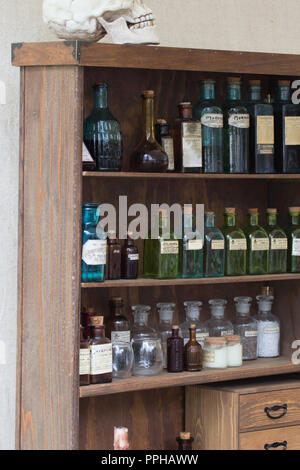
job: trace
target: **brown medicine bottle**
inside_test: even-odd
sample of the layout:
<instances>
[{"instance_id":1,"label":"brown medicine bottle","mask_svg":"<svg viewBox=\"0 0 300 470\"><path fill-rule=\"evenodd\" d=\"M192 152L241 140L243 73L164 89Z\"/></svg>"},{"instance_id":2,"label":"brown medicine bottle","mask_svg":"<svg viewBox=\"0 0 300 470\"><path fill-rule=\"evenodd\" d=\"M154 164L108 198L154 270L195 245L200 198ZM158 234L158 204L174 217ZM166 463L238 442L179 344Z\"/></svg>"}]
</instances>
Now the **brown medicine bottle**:
<instances>
[{"instance_id":1,"label":"brown medicine bottle","mask_svg":"<svg viewBox=\"0 0 300 470\"><path fill-rule=\"evenodd\" d=\"M91 339L90 343L91 359L90 384L107 383L112 381L112 345L110 340L105 337L105 329L103 323L103 317L97 316L91 317Z\"/></svg>"},{"instance_id":2,"label":"brown medicine bottle","mask_svg":"<svg viewBox=\"0 0 300 470\"><path fill-rule=\"evenodd\" d=\"M202 349L201 345L197 342L196 337L196 325L192 324L189 329L190 333L190 338L185 346L184 351L184 369L191 372L198 371L202 371Z\"/></svg>"}]
</instances>

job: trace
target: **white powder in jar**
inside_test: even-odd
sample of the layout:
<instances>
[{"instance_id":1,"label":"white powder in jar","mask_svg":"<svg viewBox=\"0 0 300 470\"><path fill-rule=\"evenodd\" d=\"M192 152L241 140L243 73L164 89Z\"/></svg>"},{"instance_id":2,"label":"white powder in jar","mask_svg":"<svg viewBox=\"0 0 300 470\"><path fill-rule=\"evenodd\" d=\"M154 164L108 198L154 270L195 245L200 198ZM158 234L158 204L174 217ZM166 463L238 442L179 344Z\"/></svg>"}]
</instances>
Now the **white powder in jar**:
<instances>
[{"instance_id":1,"label":"white powder in jar","mask_svg":"<svg viewBox=\"0 0 300 470\"><path fill-rule=\"evenodd\" d=\"M257 340L258 344L258 357L275 357L279 356L280 332L280 327L278 323L273 321L258 321L258 336Z\"/></svg>"}]
</instances>

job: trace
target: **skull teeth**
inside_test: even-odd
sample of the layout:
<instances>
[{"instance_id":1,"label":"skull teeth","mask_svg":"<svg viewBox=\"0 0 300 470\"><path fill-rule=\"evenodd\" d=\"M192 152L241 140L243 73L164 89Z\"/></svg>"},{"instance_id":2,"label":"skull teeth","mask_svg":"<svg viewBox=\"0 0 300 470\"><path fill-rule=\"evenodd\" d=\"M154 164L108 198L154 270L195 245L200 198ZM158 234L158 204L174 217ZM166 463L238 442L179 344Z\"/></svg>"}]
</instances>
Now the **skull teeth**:
<instances>
[{"instance_id":1,"label":"skull teeth","mask_svg":"<svg viewBox=\"0 0 300 470\"><path fill-rule=\"evenodd\" d=\"M148 21L145 21L136 23L130 26L129 30L135 30L142 29L146 27L154 26L154 21L152 20Z\"/></svg>"}]
</instances>

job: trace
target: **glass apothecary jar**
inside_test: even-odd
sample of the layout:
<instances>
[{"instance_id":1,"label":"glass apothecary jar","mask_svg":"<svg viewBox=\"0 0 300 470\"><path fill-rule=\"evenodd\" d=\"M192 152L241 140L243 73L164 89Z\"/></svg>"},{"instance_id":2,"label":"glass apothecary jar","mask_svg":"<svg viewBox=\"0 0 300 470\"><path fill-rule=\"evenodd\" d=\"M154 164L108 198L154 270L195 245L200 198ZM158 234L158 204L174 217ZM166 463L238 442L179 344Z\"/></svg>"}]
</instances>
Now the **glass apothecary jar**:
<instances>
[{"instance_id":1,"label":"glass apothecary jar","mask_svg":"<svg viewBox=\"0 0 300 470\"><path fill-rule=\"evenodd\" d=\"M132 374L133 365L134 357L132 345L130 343L126 342L117 341L112 344L113 378L124 379L129 378Z\"/></svg>"},{"instance_id":2,"label":"glass apothecary jar","mask_svg":"<svg viewBox=\"0 0 300 470\"><path fill-rule=\"evenodd\" d=\"M180 334L184 340L184 345L189 341L190 335L189 329L191 324L194 324L196 327L196 338L198 343L203 347L204 343L204 339L209 336L209 329L204 323L200 321L201 306L204 304L200 301L185 301L184 304L186 315L186 320L180 326Z\"/></svg>"},{"instance_id":3,"label":"glass apothecary jar","mask_svg":"<svg viewBox=\"0 0 300 470\"><path fill-rule=\"evenodd\" d=\"M227 344L227 367L240 367L242 366L243 358L243 350L241 338L239 335L230 335L232 336L227 336L225 337Z\"/></svg>"},{"instance_id":4,"label":"glass apothecary jar","mask_svg":"<svg viewBox=\"0 0 300 470\"><path fill-rule=\"evenodd\" d=\"M208 369L223 369L227 368L227 342L225 338L219 337L209 337L205 338L203 350L203 368Z\"/></svg>"},{"instance_id":5,"label":"glass apothecary jar","mask_svg":"<svg viewBox=\"0 0 300 470\"><path fill-rule=\"evenodd\" d=\"M234 332L232 323L224 318L225 314L225 308L227 304L227 300L221 299L213 299L209 300L209 304L211 312L211 318L205 322L205 326L209 329L209 336L214 337L233 335Z\"/></svg>"},{"instance_id":6,"label":"glass apothecary jar","mask_svg":"<svg viewBox=\"0 0 300 470\"><path fill-rule=\"evenodd\" d=\"M163 367L167 369L167 339L172 336L172 328L174 315L175 303L158 303L157 306L159 317L158 333L162 343L163 351Z\"/></svg>"},{"instance_id":7,"label":"glass apothecary jar","mask_svg":"<svg viewBox=\"0 0 300 470\"><path fill-rule=\"evenodd\" d=\"M138 305L132 307L132 310L134 318L134 325L132 329L132 338L131 342L134 354L133 376L152 376L157 375L163 370L163 357L162 344L157 332L147 324L151 309L149 306Z\"/></svg>"},{"instance_id":8,"label":"glass apothecary jar","mask_svg":"<svg viewBox=\"0 0 300 470\"><path fill-rule=\"evenodd\" d=\"M271 313L272 305L274 300L274 296L268 296L260 295L256 297L258 304L258 313L255 317L258 323L258 357L265 358L278 357L280 353L280 321L278 317Z\"/></svg>"},{"instance_id":9,"label":"glass apothecary jar","mask_svg":"<svg viewBox=\"0 0 300 470\"><path fill-rule=\"evenodd\" d=\"M235 297L236 318L234 324L234 335L240 335L242 343L243 351L243 360L253 360L257 359L257 347L258 325L256 320L250 314L250 310L252 298L248 297Z\"/></svg>"}]
</instances>

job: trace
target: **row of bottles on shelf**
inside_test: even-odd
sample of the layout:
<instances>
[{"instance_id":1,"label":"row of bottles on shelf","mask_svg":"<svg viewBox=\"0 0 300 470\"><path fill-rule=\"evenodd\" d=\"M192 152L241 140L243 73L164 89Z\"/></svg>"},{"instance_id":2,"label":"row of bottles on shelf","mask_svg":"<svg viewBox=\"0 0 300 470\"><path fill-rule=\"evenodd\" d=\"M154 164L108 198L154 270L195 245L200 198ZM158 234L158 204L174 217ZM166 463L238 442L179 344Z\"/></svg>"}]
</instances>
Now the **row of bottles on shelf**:
<instances>
[{"instance_id":1,"label":"row of bottles on shelf","mask_svg":"<svg viewBox=\"0 0 300 470\"><path fill-rule=\"evenodd\" d=\"M264 101L262 97L261 80L249 80L247 100L242 101L242 86L241 79L237 77L229 77L226 81L226 100L221 104L215 97L216 80L205 79L200 82L200 100L193 106L189 101L179 104L179 117L170 128L165 118L154 121L154 91L148 90L143 93L143 137L131 155L131 169L135 171L152 172L226 173L241 174L252 172L265 174L272 173L300 173L300 105L291 103L291 83L287 80L278 80L276 90L276 100L274 105L270 96ZM121 171L122 167L123 140L119 122L113 117L108 108L107 84L101 83L94 86L94 109L84 122L84 134L85 153L83 165L85 170L112 171Z\"/></svg>"},{"instance_id":2,"label":"row of bottles on shelf","mask_svg":"<svg viewBox=\"0 0 300 470\"><path fill-rule=\"evenodd\" d=\"M129 437L128 428L121 426L114 426L114 450L117 451L130 450ZM184 432L180 433L176 439L178 447L178 450L184 451L188 451L192 450L192 444L194 440L190 432Z\"/></svg>"},{"instance_id":3,"label":"row of bottles on shelf","mask_svg":"<svg viewBox=\"0 0 300 470\"><path fill-rule=\"evenodd\" d=\"M254 360L258 358L271 358L279 356L280 349L280 320L271 313L274 297L270 295L257 295L258 313L254 318L250 313L252 297L235 297L236 319L232 322L225 319L226 299L213 299L209 301L211 316L209 320L202 322L199 317L203 303L199 301L185 301L186 320L180 325L173 325L175 303L158 303L157 308L160 320L157 331L148 325L148 319L151 312L151 306L139 305L131 307L134 319L133 328L124 312L123 298L114 298L110 300L111 313L108 323L108 335L110 339L105 337L103 318L97 315L93 309L84 310L82 314L80 357L80 383L83 385L112 382L112 378L127 378L131 376L150 376L157 375L164 369L171 373L200 371L204 369L222 369L242 366L243 361Z\"/></svg>"},{"instance_id":4,"label":"row of bottles on shelf","mask_svg":"<svg viewBox=\"0 0 300 470\"><path fill-rule=\"evenodd\" d=\"M143 266L143 274L145 278L162 279L233 276L291 273L300 273L300 207L289 207L290 225L284 230L277 225L277 209L266 209L266 226L259 226L259 214L257 209L248 209L248 225L243 229L238 227L236 221L237 217L235 208L225 208L224 225L221 229L215 227L215 212L205 212L204 239L195 230L191 209L185 207L182 220L183 237L180 241L175 238L174 232L170 231L169 239L163 236L164 230L168 223L168 214L162 210L160 214L160 235L155 240L150 237L144 241ZM107 234L97 226L99 216L97 211L100 206L96 204L83 204L83 215L82 282L102 282L106 278L112 280L121 279L136 279L139 271L139 252L129 234L122 248L114 232Z\"/></svg>"}]
</instances>

